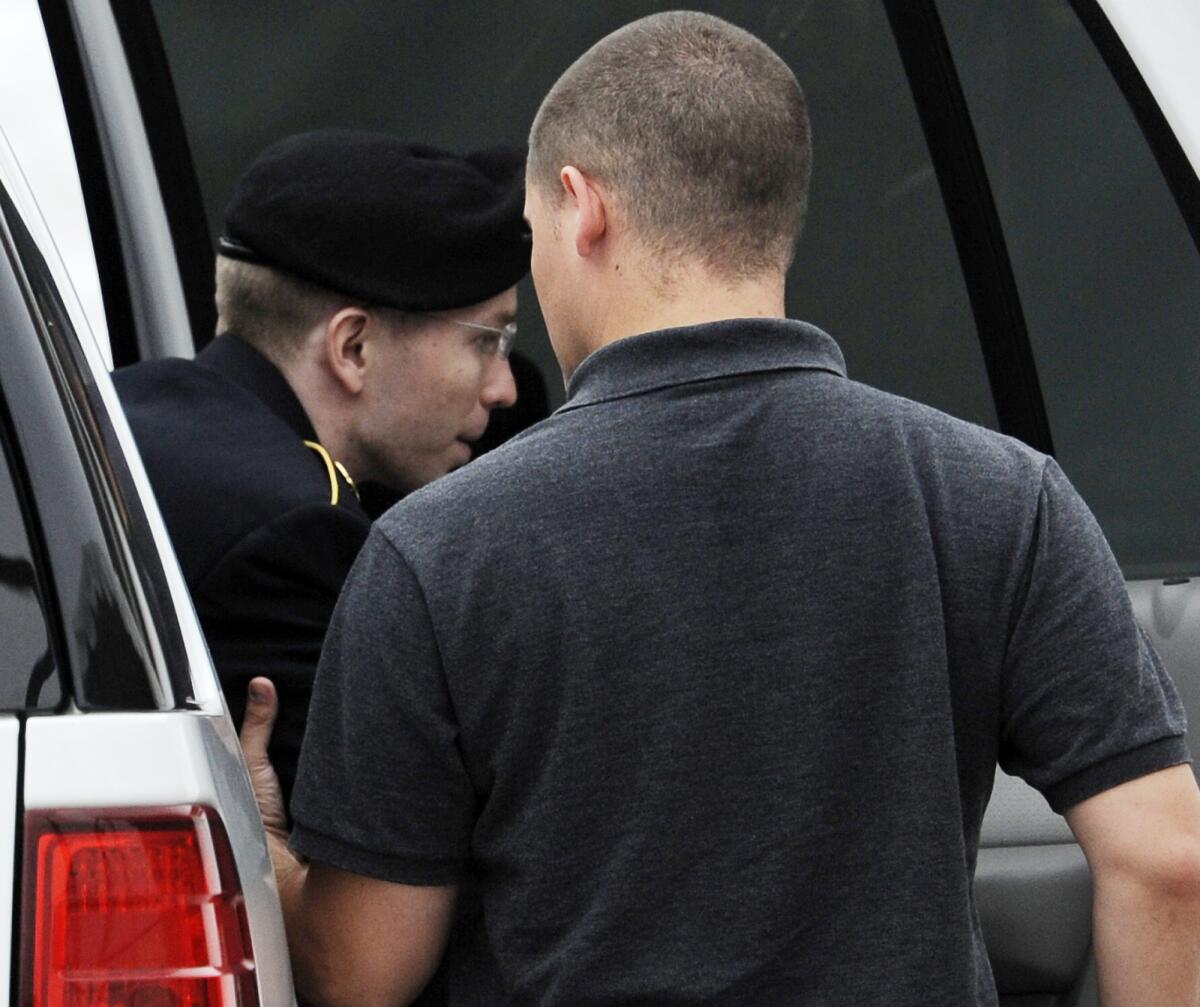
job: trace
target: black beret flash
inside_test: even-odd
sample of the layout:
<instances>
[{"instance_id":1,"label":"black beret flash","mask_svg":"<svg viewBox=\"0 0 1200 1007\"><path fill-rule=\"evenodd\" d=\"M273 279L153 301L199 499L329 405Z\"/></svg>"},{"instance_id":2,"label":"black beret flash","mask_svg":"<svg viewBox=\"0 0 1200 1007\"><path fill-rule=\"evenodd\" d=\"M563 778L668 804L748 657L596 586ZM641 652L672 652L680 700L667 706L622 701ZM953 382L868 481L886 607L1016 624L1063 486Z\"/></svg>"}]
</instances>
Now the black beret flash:
<instances>
[{"instance_id":1,"label":"black beret flash","mask_svg":"<svg viewBox=\"0 0 1200 1007\"><path fill-rule=\"evenodd\" d=\"M218 246L222 255L272 266L369 303L410 310L442 310L478 304L516 284L529 270L530 240L523 219L524 153L515 147L498 147L462 156L381 133L330 129L290 136L265 149L242 177L225 212L225 231Z\"/></svg>"}]
</instances>

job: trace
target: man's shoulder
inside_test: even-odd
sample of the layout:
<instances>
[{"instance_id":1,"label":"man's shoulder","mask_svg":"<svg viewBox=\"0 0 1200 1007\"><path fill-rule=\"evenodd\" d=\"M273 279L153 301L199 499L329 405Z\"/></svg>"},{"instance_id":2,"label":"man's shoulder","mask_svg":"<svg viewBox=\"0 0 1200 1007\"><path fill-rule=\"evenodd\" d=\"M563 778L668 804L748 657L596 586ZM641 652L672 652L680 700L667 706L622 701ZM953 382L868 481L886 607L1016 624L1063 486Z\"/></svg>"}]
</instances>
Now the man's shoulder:
<instances>
[{"instance_id":1,"label":"man's shoulder","mask_svg":"<svg viewBox=\"0 0 1200 1007\"><path fill-rule=\"evenodd\" d=\"M988 427L952 415L935 407L853 380L832 383L839 387L838 418L844 433L841 446L868 452L884 450L892 454L897 465L948 477L959 476L972 479L1016 480L1023 485L1038 482L1048 456L1017 439Z\"/></svg>"},{"instance_id":2,"label":"man's shoulder","mask_svg":"<svg viewBox=\"0 0 1200 1007\"><path fill-rule=\"evenodd\" d=\"M187 359L146 361L114 372L113 378L125 413L144 458L156 461L172 474L204 486L238 485L268 497L280 494L297 503L329 496L330 490L324 466L295 431L254 394L224 376Z\"/></svg>"},{"instance_id":3,"label":"man's shoulder","mask_svg":"<svg viewBox=\"0 0 1200 1007\"><path fill-rule=\"evenodd\" d=\"M174 439L192 429L200 431L256 424L267 407L260 400L231 380L191 360L168 358L142 362L113 371L112 378L125 413L139 442ZM275 426L268 423L262 432L269 435Z\"/></svg>"},{"instance_id":4,"label":"man's shoulder","mask_svg":"<svg viewBox=\"0 0 1200 1007\"><path fill-rule=\"evenodd\" d=\"M411 560L411 553L453 552L457 543L469 539L475 548L481 544L481 534L521 523L523 513L528 516L534 508L545 508L552 498L569 487L577 476L564 464L569 457L572 437L559 416L553 415L466 465L408 494L376 520L375 527Z\"/></svg>"},{"instance_id":5,"label":"man's shoulder","mask_svg":"<svg viewBox=\"0 0 1200 1007\"><path fill-rule=\"evenodd\" d=\"M500 502L497 498L526 492L529 483L553 478L555 473L561 474L564 461L581 443L574 416L553 415L528 428L470 463L430 483L405 497L399 505L402 509L436 509L453 500L480 500L482 505L490 507Z\"/></svg>"},{"instance_id":6,"label":"man's shoulder","mask_svg":"<svg viewBox=\"0 0 1200 1007\"><path fill-rule=\"evenodd\" d=\"M310 509L352 510L366 522L349 500L334 508L330 476L322 459L304 443L304 439L262 401L235 382L190 360L169 359L141 363L115 372L113 380L189 582L194 580L244 537L294 511ZM339 498L350 491L339 479Z\"/></svg>"},{"instance_id":7,"label":"man's shoulder","mask_svg":"<svg viewBox=\"0 0 1200 1007\"><path fill-rule=\"evenodd\" d=\"M218 373L190 359L172 357L145 361L119 368L112 373L112 379L127 413L130 409L152 409L168 414L181 411L178 405L181 396L201 396L218 400L229 397L238 386Z\"/></svg>"},{"instance_id":8,"label":"man's shoulder","mask_svg":"<svg viewBox=\"0 0 1200 1007\"><path fill-rule=\"evenodd\" d=\"M754 434L763 450L746 450L734 460L743 470L726 473L725 479L735 482L758 476L743 469L750 459L772 458L785 470L803 455L822 481L822 491L848 497L860 492L876 501L894 493L914 493L924 499L933 520L968 515L981 506L993 508L992 521L1023 527L1036 504L1047 456L1011 437L904 397L844 378L823 375L817 391L802 372L775 372L774 406L755 414ZM625 480L631 466L646 474L646 451L629 443L628 415L644 407L631 398L614 409L559 412L471 464L409 495L380 521L382 532L408 555L443 562L462 540L491 553L507 549L482 538L533 535L543 526L586 520L595 489L606 480ZM688 428L685 435L701 444L727 420L717 414L711 431ZM669 452L670 446L655 439L650 452ZM639 482L650 493L655 482L652 474ZM620 437L611 436L614 424L620 425Z\"/></svg>"}]
</instances>

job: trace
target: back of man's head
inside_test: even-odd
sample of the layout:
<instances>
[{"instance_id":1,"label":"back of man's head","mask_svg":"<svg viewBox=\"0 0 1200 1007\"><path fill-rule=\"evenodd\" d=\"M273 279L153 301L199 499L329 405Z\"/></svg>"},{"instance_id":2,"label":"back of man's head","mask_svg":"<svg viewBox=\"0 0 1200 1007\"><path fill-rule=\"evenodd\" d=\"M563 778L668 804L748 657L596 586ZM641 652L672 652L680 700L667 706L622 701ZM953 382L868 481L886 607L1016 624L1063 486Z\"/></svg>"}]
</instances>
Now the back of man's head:
<instances>
[{"instance_id":1,"label":"back of man's head","mask_svg":"<svg viewBox=\"0 0 1200 1007\"><path fill-rule=\"evenodd\" d=\"M218 255L216 261L216 281L215 294L218 317L217 332L235 332L277 364L285 364L299 352L304 338L341 308L360 301L266 265Z\"/></svg>"},{"instance_id":2,"label":"back of man's head","mask_svg":"<svg viewBox=\"0 0 1200 1007\"><path fill-rule=\"evenodd\" d=\"M680 11L653 15L629 24L596 43L563 74L542 103L531 130L528 176L541 193L557 200L562 192L558 177L563 166L571 164L606 186L640 240L658 255L700 261L716 276L733 281L787 268L804 219L811 163L810 131L805 98L792 71L768 46L747 32L711 15Z\"/></svg>"}]
</instances>

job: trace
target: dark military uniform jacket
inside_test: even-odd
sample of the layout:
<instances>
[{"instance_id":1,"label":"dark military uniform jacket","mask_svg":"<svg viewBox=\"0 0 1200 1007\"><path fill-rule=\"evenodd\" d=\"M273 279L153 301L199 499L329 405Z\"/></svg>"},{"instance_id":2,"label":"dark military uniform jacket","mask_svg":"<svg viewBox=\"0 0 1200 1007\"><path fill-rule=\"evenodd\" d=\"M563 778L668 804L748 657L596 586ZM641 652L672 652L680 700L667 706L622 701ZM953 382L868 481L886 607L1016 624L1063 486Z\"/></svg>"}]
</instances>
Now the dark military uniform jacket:
<instances>
[{"instance_id":1,"label":"dark military uniform jacket","mask_svg":"<svg viewBox=\"0 0 1200 1007\"><path fill-rule=\"evenodd\" d=\"M262 674L275 681L281 698L280 716L270 750L286 796L290 796L314 675L326 628L343 582L371 526L347 476L317 441L312 424L281 372L250 345L232 335L219 336L192 361L173 359L144 362L114 373L114 379L186 578L235 722L241 724L248 680Z\"/></svg>"}]
</instances>

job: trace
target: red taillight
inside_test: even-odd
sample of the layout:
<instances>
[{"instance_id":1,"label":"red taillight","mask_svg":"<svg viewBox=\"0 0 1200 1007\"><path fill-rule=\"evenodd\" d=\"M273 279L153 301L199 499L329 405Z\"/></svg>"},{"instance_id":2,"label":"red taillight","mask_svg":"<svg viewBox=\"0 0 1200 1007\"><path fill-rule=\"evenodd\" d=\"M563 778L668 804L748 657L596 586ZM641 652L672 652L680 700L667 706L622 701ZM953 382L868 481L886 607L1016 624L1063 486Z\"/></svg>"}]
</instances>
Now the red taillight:
<instances>
[{"instance_id":1,"label":"red taillight","mask_svg":"<svg viewBox=\"0 0 1200 1007\"><path fill-rule=\"evenodd\" d=\"M26 836L24 1004L30 1007L254 1007L258 1004L253 958L243 901L228 842L216 816L198 807L178 812L51 812L30 815Z\"/></svg>"}]
</instances>

